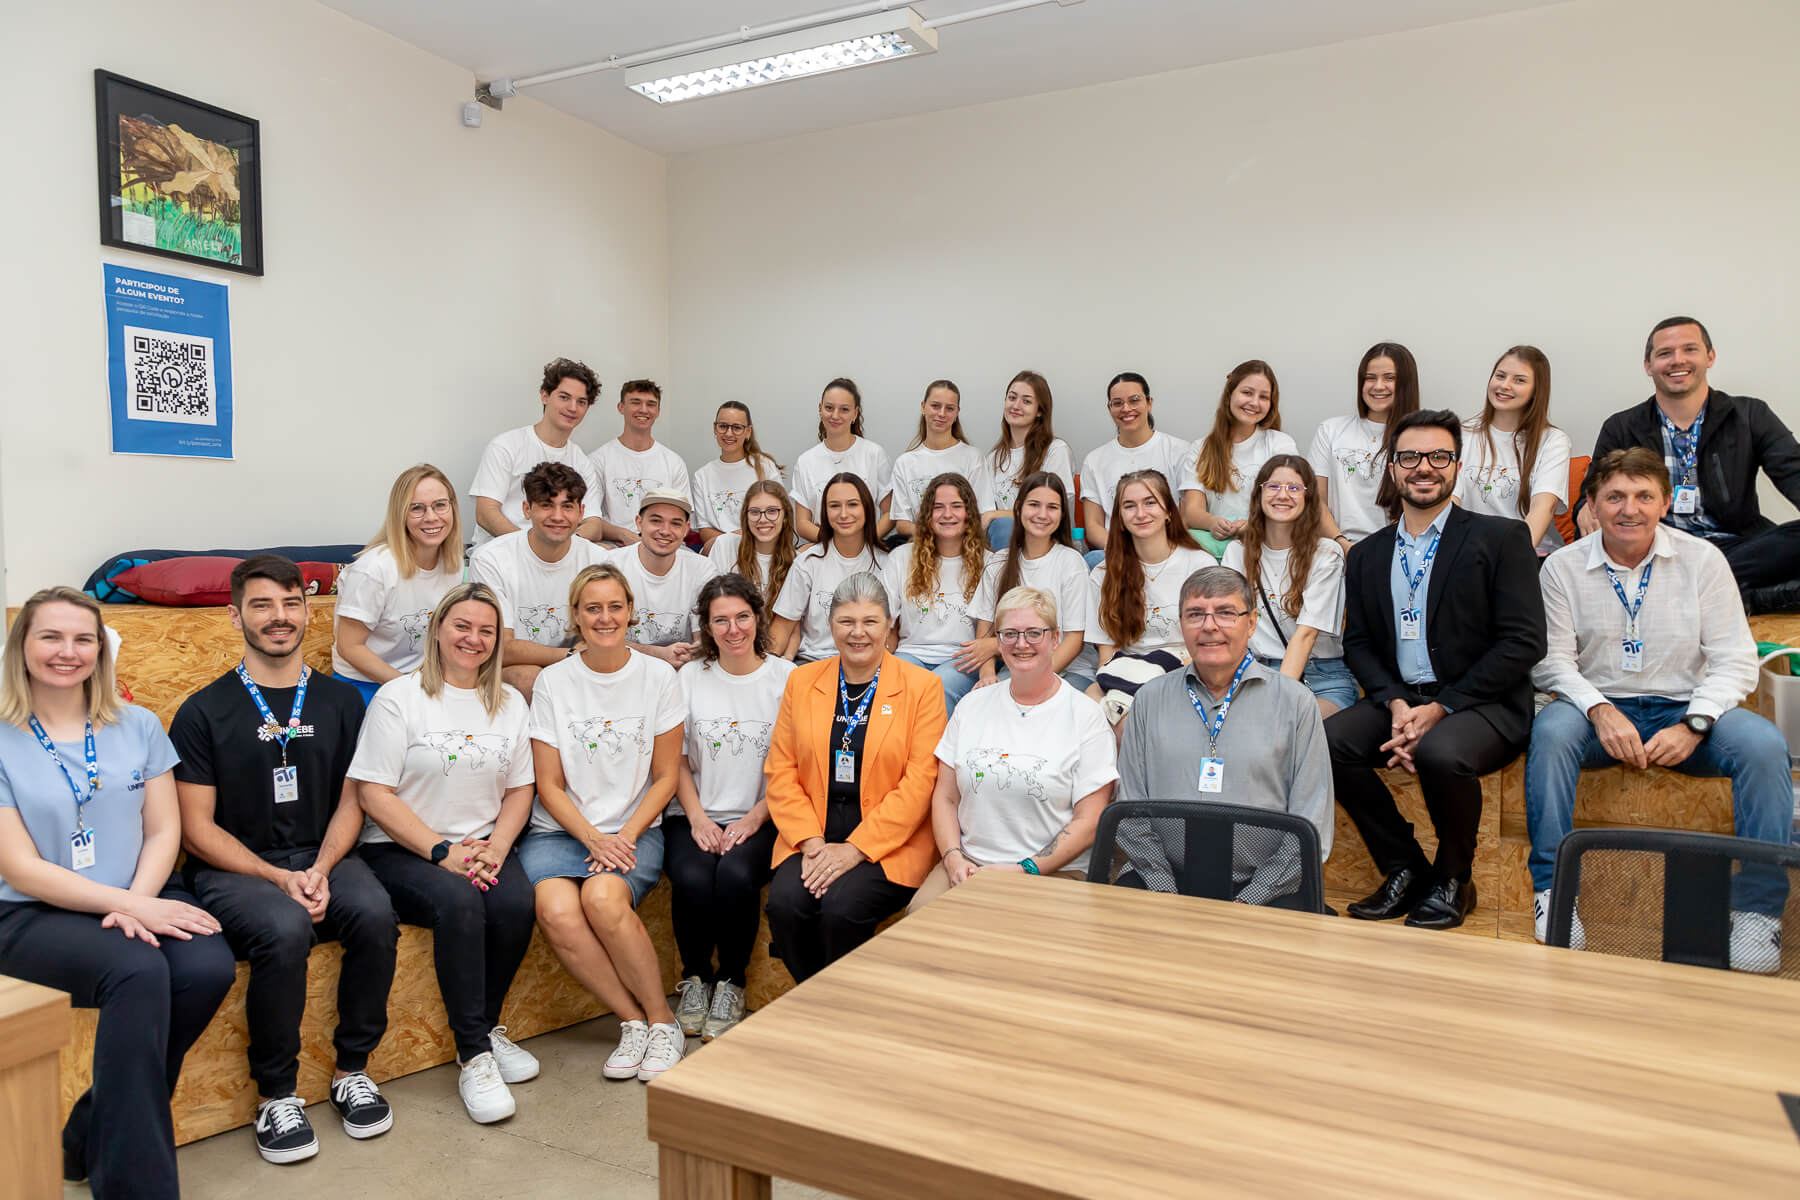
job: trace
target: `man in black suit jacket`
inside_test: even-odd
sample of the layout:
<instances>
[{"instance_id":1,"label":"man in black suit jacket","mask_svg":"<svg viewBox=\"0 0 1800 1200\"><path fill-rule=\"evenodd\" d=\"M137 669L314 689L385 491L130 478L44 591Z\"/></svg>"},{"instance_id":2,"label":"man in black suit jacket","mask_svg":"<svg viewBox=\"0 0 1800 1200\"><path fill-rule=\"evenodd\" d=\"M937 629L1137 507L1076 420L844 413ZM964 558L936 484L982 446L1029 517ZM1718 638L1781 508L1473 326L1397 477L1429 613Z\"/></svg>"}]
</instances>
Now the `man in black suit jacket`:
<instances>
[{"instance_id":1,"label":"man in black suit jacket","mask_svg":"<svg viewBox=\"0 0 1800 1200\"><path fill-rule=\"evenodd\" d=\"M1459 926L1477 901L1470 874L1482 806L1480 776L1508 765L1526 746L1534 709L1530 671L1546 652L1546 627L1534 548L1523 521L1468 513L1451 502L1460 459L1461 423L1452 411L1424 409L1397 423L1389 472L1400 493L1401 520L1363 539L1348 554L1345 659L1364 690L1365 698L1325 721L1337 799L1356 825L1385 881L1373 894L1349 906L1351 916L1378 921L1406 915L1408 924L1434 929ZM1416 772L1439 841L1436 862L1431 864L1376 770L1388 764Z\"/></svg>"}]
</instances>

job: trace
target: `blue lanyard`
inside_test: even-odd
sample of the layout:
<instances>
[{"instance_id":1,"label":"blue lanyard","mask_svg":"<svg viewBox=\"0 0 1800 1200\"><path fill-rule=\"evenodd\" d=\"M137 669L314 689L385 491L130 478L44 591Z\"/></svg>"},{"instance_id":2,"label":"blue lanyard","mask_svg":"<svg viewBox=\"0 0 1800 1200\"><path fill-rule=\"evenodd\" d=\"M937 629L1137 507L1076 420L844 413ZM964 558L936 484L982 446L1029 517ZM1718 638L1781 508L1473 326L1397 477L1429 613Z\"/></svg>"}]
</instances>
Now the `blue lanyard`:
<instances>
[{"instance_id":1,"label":"blue lanyard","mask_svg":"<svg viewBox=\"0 0 1800 1200\"><path fill-rule=\"evenodd\" d=\"M98 764L93 726L91 721L86 722L84 736L84 750L87 784L85 795L41 724L33 713L29 719L29 725L40 744L63 774L70 787L77 806L77 830L86 830L81 811L102 786Z\"/></svg>"},{"instance_id":2,"label":"blue lanyard","mask_svg":"<svg viewBox=\"0 0 1800 1200\"><path fill-rule=\"evenodd\" d=\"M282 726L275 718L241 660L236 669L239 677L255 704L264 721L265 740L275 740L280 746L283 767L287 766L287 743L298 732L310 674L310 667L303 667L287 726Z\"/></svg>"},{"instance_id":3,"label":"blue lanyard","mask_svg":"<svg viewBox=\"0 0 1800 1200\"><path fill-rule=\"evenodd\" d=\"M1189 698L1207 733L1209 744L1207 758L1216 757L1216 744L1230 707L1252 661L1252 655L1247 651L1235 673L1229 688L1212 719L1208 720L1201 700L1194 690L1191 682L1186 683Z\"/></svg>"},{"instance_id":4,"label":"blue lanyard","mask_svg":"<svg viewBox=\"0 0 1800 1200\"><path fill-rule=\"evenodd\" d=\"M878 685L879 668L871 679L854 714L850 712L849 698L845 676L840 665L840 691L841 713L846 723L846 729L841 742L841 750L847 754L851 748L851 738L854 733L866 720L870 706Z\"/></svg>"},{"instance_id":5,"label":"blue lanyard","mask_svg":"<svg viewBox=\"0 0 1800 1200\"><path fill-rule=\"evenodd\" d=\"M1653 558L1647 561L1636 591L1635 604L1627 600L1626 594L1619 577L1610 564L1605 565L1606 573L1613 588L1628 616L1628 633L1635 638L1637 631L1639 614L1643 606L1654 563Z\"/></svg>"},{"instance_id":6,"label":"blue lanyard","mask_svg":"<svg viewBox=\"0 0 1800 1200\"><path fill-rule=\"evenodd\" d=\"M1419 570L1415 574L1411 571L1405 547L1400 547L1399 551L1402 573L1408 584L1408 611L1414 611L1416 607L1416 591L1424 579L1434 558L1441 539L1442 527L1440 526L1434 533L1433 539L1423 556Z\"/></svg>"},{"instance_id":7,"label":"blue lanyard","mask_svg":"<svg viewBox=\"0 0 1800 1200\"><path fill-rule=\"evenodd\" d=\"M1658 408L1658 416L1665 434L1668 438L1673 456L1677 459L1683 477L1680 482L1684 485L1691 485L1695 482L1697 473L1697 449L1705 413L1704 406L1687 431L1678 430L1671 420Z\"/></svg>"}]
</instances>

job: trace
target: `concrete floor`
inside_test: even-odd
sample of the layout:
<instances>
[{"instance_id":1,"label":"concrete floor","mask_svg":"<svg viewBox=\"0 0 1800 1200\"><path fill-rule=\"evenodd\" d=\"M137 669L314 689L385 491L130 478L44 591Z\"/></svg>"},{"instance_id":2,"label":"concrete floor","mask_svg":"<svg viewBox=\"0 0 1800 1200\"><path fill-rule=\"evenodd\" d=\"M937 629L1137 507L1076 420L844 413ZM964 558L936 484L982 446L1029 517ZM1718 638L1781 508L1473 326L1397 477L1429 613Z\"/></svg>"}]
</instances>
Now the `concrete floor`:
<instances>
[{"instance_id":1,"label":"concrete floor","mask_svg":"<svg viewBox=\"0 0 1800 1200\"><path fill-rule=\"evenodd\" d=\"M458 1098L454 1063L388 1082L381 1087L395 1111L395 1125L387 1134L360 1143L347 1137L328 1102L306 1109L321 1144L318 1155L302 1163L276 1167L261 1160L248 1126L191 1144L178 1150L183 1195L190 1200L252 1197L256 1200L317 1200L321 1197L482 1197L529 1196L536 1200L653 1200L657 1195L657 1149L646 1137L645 1086L634 1081L605 1081L598 1069L617 1041L618 1019L608 1016L522 1042L542 1062L542 1075L512 1089L519 1109L512 1119L486 1127L471 1123ZM819 1200L827 1193L777 1180L772 1191L778 1200ZM91 1197L86 1186L65 1185L64 1200ZM689 1053L705 1052L698 1039L689 1039Z\"/></svg>"}]
</instances>

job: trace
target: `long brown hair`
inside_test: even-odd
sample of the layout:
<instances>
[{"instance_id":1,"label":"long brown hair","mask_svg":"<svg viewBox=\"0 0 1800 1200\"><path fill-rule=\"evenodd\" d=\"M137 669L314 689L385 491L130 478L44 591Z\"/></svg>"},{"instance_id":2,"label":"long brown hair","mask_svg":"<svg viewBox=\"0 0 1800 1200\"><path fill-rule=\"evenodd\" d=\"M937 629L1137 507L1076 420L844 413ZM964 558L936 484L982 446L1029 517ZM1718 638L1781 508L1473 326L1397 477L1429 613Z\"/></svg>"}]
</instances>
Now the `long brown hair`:
<instances>
[{"instance_id":1,"label":"long brown hair","mask_svg":"<svg viewBox=\"0 0 1800 1200\"><path fill-rule=\"evenodd\" d=\"M911 561L905 588L905 600L917 602L934 594L940 581L940 562L936 536L928 528L937 490L941 487L953 487L964 503L966 515L959 553L963 566L964 602L971 601L980 583L987 539L981 527L978 504L969 481L959 473L949 472L934 476L926 487L915 519Z\"/></svg>"},{"instance_id":2,"label":"long brown hair","mask_svg":"<svg viewBox=\"0 0 1800 1200\"><path fill-rule=\"evenodd\" d=\"M116 692L116 670L111 642L106 635L102 609L93 597L67 586L55 586L36 592L25 601L5 638L4 662L0 666L0 721L23 728L27 726L32 712L30 681L24 648L37 612L48 603L64 603L79 607L93 617L97 644L94 668L83 684L86 719L97 727L118 721L121 708Z\"/></svg>"},{"instance_id":3,"label":"long brown hair","mask_svg":"<svg viewBox=\"0 0 1800 1200\"><path fill-rule=\"evenodd\" d=\"M1375 502L1388 514L1389 520L1396 520L1400 505L1398 489L1385 467L1391 455L1396 426L1400 419L1419 410L1420 393L1416 360L1409 350L1401 344L1383 342L1371 346L1361 358L1356 375L1356 400L1359 417L1369 419L1370 411L1363 396L1364 378L1369 366L1376 358L1387 357L1394 363L1396 377L1393 398L1386 412L1379 456L1381 463L1381 477Z\"/></svg>"},{"instance_id":4,"label":"long brown hair","mask_svg":"<svg viewBox=\"0 0 1800 1200\"><path fill-rule=\"evenodd\" d=\"M755 434L753 418L746 404L736 401L726 401L720 405L715 414L715 420L727 409L732 409L742 412L747 429L743 445L747 459L753 466L758 482L770 477L765 474L764 463L768 463L777 474L786 468L760 447Z\"/></svg>"},{"instance_id":5,"label":"long brown hair","mask_svg":"<svg viewBox=\"0 0 1800 1200\"><path fill-rule=\"evenodd\" d=\"M1297 617L1301 611L1303 596L1321 535L1322 514L1317 492L1317 480L1308 460L1300 455L1277 454L1265 461L1256 478L1249 514L1239 536L1245 559L1245 576L1252 585L1261 590L1261 556L1266 544L1268 521L1262 503L1263 489L1276 470L1286 468L1298 476L1304 489L1305 500L1300 514L1293 523L1291 544L1288 553L1288 588L1280 600L1281 607L1291 616Z\"/></svg>"},{"instance_id":6,"label":"long brown hair","mask_svg":"<svg viewBox=\"0 0 1800 1200\"><path fill-rule=\"evenodd\" d=\"M1259 374L1267 379L1270 391L1270 409L1257 424L1257 428L1280 430L1279 386L1272 368L1262 360L1251 359L1239 364L1227 375L1216 410L1212 430L1202 442L1195 479L1202 488L1216 494L1230 491L1233 460L1231 435L1234 422L1230 401L1235 390L1248 378Z\"/></svg>"},{"instance_id":7,"label":"long brown hair","mask_svg":"<svg viewBox=\"0 0 1800 1200\"><path fill-rule=\"evenodd\" d=\"M777 597L796 556L794 507L791 497L779 480L760 478L746 490L740 513L740 542L737 550L735 571L749 580L758 578L757 547L744 512L756 496L768 494L780 503L783 514L771 554L767 585L770 603Z\"/></svg>"},{"instance_id":8,"label":"long brown hair","mask_svg":"<svg viewBox=\"0 0 1800 1200\"><path fill-rule=\"evenodd\" d=\"M958 406L958 415L954 421L950 431L954 441L963 444L969 444L960 421L960 389L952 381L945 379L937 379L928 384L921 404L928 400L933 391L941 389L949 391L956 399ZM907 448L910 450L923 445L928 433L928 424L923 411L921 411L917 433Z\"/></svg>"},{"instance_id":9,"label":"long brown hair","mask_svg":"<svg viewBox=\"0 0 1800 1200\"><path fill-rule=\"evenodd\" d=\"M879 533L879 514L868 486L860 476L853 472L841 472L832 476L821 491L819 531L814 544L806 553L822 558L833 544L834 532L826 516L829 493L832 487L842 484L852 486L856 492L863 509L863 523L861 531L863 546L857 551L857 558L866 551L878 569L882 545Z\"/></svg>"},{"instance_id":10,"label":"long brown hair","mask_svg":"<svg viewBox=\"0 0 1800 1200\"><path fill-rule=\"evenodd\" d=\"M1100 624L1117 648L1132 645L1143 635L1147 623L1145 609L1145 572L1131 533L1125 527L1120 500L1127 485L1142 484L1149 488L1165 510L1165 531L1172 548L1202 549L1180 519L1168 482L1159 470L1146 469L1126 473L1117 483L1109 524L1104 576L1099 611Z\"/></svg>"},{"instance_id":11,"label":"long brown hair","mask_svg":"<svg viewBox=\"0 0 1800 1200\"><path fill-rule=\"evenodd\" d=\"M854 381L846 377L838 377L829 382L821 391L821 404L825 393L835 389L843 390L849 393L854 401L855 413L851 426L851 435L861 438L864 434L863 406L860 391ZM818 424L817 440L822 442L826 439L827 433L822 416Z\"/></svg>"},{"instance_id":12,"label":"long brown hair","mask_svg":"<svg viewBox=\"0 0 1800 1200\"><path fill-rule=\"evenodd\" d=\"M1532 394L1521 415L1519 426L1511 436L1520 471L1517 505L1521 519L1529 514L1532 499L1530 483L1545 432L1552 427L1549 418L1551 380L1550 365L1542 350L1530 345L1516 345L1503 352L1490 370L1489 382L1505 358L1515 357L1527 365L1533 375ZM1487 460L1491 465L1495 455L1492 426L1496 411L1490 399L1486 399L1481 414L1473 424L1473 430L1482 437L1486 446Z\"/></svg>"},{"instance_id":13,"label":"long brown hair","mask_svg":"<svg viewBox=\"0 0 1800 1200\"><path fill-rule=\"evenodd\" d=\"M1052 472L1039 471L1025 477L1018 490L1013 507L1013 527L994 594L1004 596L1021 583L1027 533L1022 522L1022 512L1028 496L1035 490L1046 488L1053 490L1061 506L1061 515L1057 529L1052 535L1053 544L1074 548L1070 499L1060 477Z\"/></svg>"},{"instance_id":14,"label":"long brown hair","mask_svg":"<svg viewBox=\"0 0 1800 1200\"><path fill-rule=\"evenodd\" d=\"M1052 419L1052 398L1049 384L1043 375L1033 370L1021 370L1009 381L1008 390L1018 383L1024 383L1032 389L1038 406L1037 415L1025 438L1021 466L1015 478L1022 481L1042 471L1045 458L1055 438ZM990 453L993 470L999 473L1011 449L1009 427L1006 423L1003 412L999 436Z\"/></svg>"}]
</instances>

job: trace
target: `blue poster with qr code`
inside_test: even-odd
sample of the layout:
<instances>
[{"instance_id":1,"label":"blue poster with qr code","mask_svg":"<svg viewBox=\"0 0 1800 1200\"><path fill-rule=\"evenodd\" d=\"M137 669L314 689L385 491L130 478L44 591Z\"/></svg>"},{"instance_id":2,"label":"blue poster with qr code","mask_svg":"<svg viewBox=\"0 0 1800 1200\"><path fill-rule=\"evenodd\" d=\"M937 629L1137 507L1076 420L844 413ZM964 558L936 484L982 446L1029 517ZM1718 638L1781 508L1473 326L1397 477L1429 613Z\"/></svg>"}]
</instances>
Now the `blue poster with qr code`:
<instances>
[{"instance_id":1,"label":"blue poster with qr code","mask_svg":"<svg viewBox=\"0 0 1800 1200\"><path fill-rule=\"evenodd\" d=\"M105 264L104 272L113 453L233 459L233 421L231 351L227 286L151 271Z\"/></svg>"}]
</instances>

